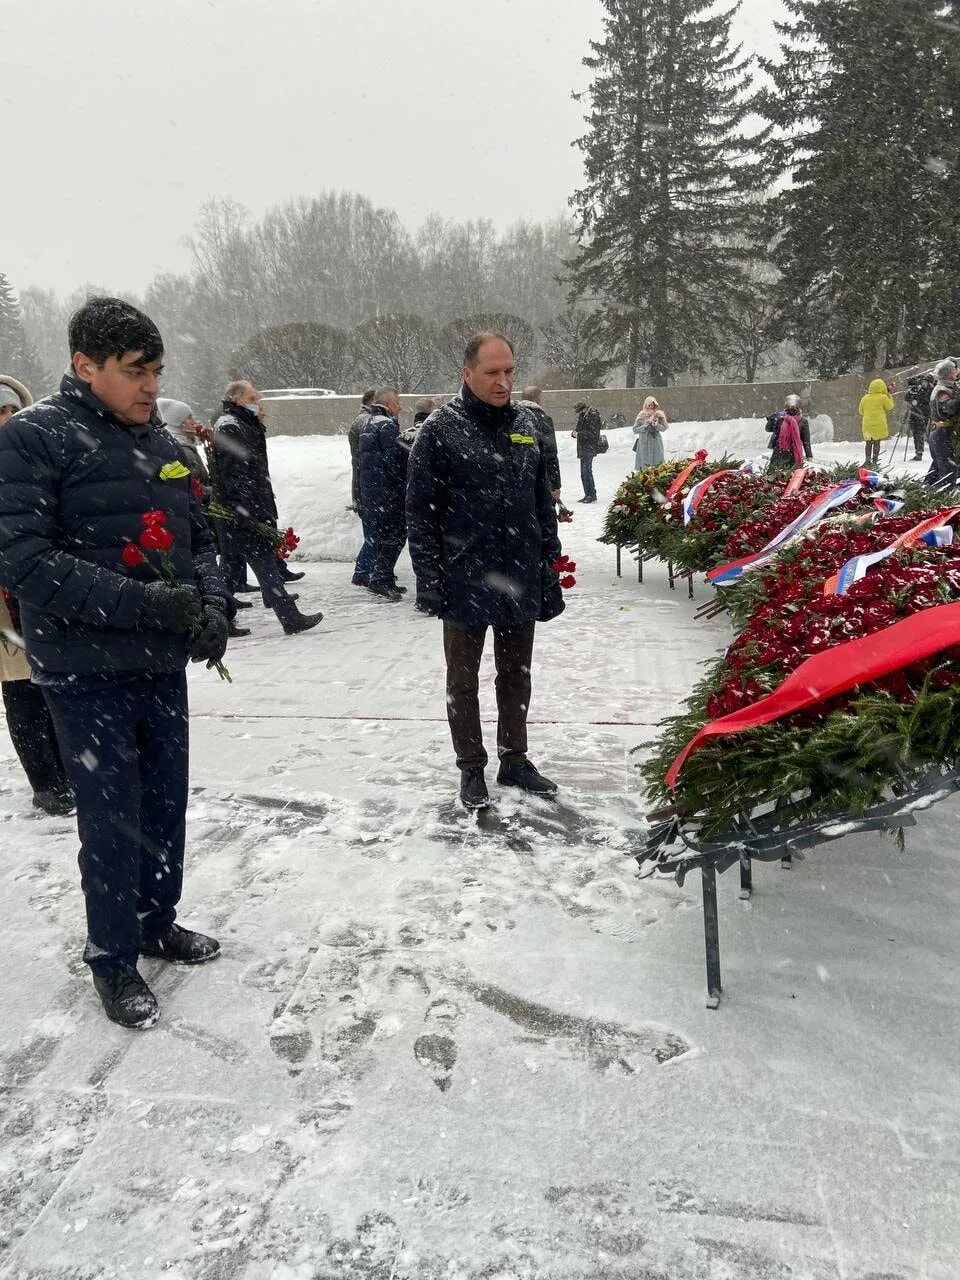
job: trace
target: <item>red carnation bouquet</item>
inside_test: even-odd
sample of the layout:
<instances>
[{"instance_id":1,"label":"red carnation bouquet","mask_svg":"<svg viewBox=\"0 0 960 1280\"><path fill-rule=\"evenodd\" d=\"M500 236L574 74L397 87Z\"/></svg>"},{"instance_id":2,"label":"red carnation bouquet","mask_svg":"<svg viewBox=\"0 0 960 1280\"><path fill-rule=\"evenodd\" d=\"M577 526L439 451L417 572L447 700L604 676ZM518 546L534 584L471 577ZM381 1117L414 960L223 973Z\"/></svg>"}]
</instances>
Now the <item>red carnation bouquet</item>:
<instances>
[{"instance_id":1,"label":"red carnation bouquet","mask_svg":"<svg viewBox=\"0 0 960 1280\"><path fill-rule=\"evenodd\" d=\"M291 526L282 531L275 526L262 522L250 520L217 502L211 502L206 509L206 514L213 519L236 523L253 531L271 545L277 558L283 560L287 559L300 543L300 539Z\"/></svg>"},{"instance_id":2,"label":"red carnation bouquet","mask_svg":"<svg viewBox=\"0 0 960 1280\"><path fill-rule=\"evenodd\" d=\"M166 527L166 513L161 510L152 510L144 513L142 517L144 528L136 541L129 541L123 549L120 559L126 568L133 569L144 566L156 576L174 587L182 585L176 576L170 554L175 544L175 537ZM214 665L221 679L233 683L229 671L223 662L218 660ZM149 558L147 552L157 552L159 569Z\"/></svg>"}]
</instances>

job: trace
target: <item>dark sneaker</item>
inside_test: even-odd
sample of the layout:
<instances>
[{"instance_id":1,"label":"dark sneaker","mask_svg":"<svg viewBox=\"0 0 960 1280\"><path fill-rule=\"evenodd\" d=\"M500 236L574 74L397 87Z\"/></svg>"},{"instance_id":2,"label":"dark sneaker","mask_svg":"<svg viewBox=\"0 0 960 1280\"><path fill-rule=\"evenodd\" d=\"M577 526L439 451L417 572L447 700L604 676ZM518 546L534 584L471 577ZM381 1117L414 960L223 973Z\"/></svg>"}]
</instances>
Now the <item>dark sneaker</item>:
<instances>
[{"instance_id":1,"label":"dark sneaker","mask_svg":"<svg viewBox=\"0 0 960 1280\"><path fill-rule=\"evenodd\" d=\"M484 777L484 767L476 766L463 769L460 790L460 801L468 809L474 810L489 807L489 796Z\"/></svg>"},{"instance_id":2,"label":"dark sneaker","mask_svg":"<svg viewBox=\"0 0 960 1280\"><path fill-rule=\"evenodd\" d=\"M256 585L249 585L245 584L236 588L234 591L234 595L241 594L250 594L260 592L260 587Z\"/></svg>"},{"instance_id":3,"label":"dark sneaker","mask_svg":"<svg viewBox=\"0 0 960 1280\"><path fill-rule=\"evenodd\" d=\"M351 579L351 584L360 587L367 587L369 583L369 579L367 575L359 574L354 574Z\"/></svg>"},{"instance_id":4,"label":"dark sneaker","mask_svg":"<svg viewBox=\"0 0 960 1280\"><path fill-rule=\"evenodd\" d=\"M582 499L581 501L586 504L596 503L597 499L595 496L590 496Z\"/></svg>"},{"instance_id":5,"label":"dark sneaker","mask_svg":"<svg viewBox=\"0 0 960 1280\"><path fill-rule=\"evenodd\" d=\"M248 628L242 628L235 625L232 621L228 626L228 638L242 638L251 634L251 630Z\"/></svg>"},{"instance_id":6,"label":"dark sneaker","mask_svg":"<svg viewBox=\"0 0 960 1280\"><path fill-rule=\"evenodd\" d=\"M501 761L498 773L497 780L500 785L517 787L534 795L549 796L555 795L558 789L556 784L542 775L528 759L519 761Z\"/></svg>"},{"instance_id":7,"label":"dark sneaker","mask_svg":"<svg viewBox=\"0 0 960 1280\"><path fill-rule=\"evenodd\" d=\"M324 616L322 612L314 614L305 614L297 613L291 619L282 621L283 631L288 635L295 635L313 628L320 623Z\"/></svg>"},{"instance_id":8,"label":"dark sneaker","mask_svg":"<svg viewBox=\"0 0 960 1280\"><path fill-rule=\"evenodd\" d=\"M305 571L299 571L295 572L290 570L281 573L281 575L285 581L298 581L302 579L306 576Z\"/></svg>"},{"instance_id":9,"label":"dark sneaker","mask_svg":"<svg viewBox=\"0 0 960 1280\"><path fill-rule=\"evenodd\" d=\"M74 811L76 804L73 792L69 787L39 790L34 793L32 802L34 807L51 816L65 816Z\"/></svg>"},{"instance_id":10,"label":"dark sneaker","mask_svg":"<svg viewBox=\"0 0 960 1280\"><path fill-rule=\"evenodd\" d=\"M402 593L397 587L390 585L378 585L376 586L368 584L367 588L370 593L378 596L390 602L399 602L402 598Z\"/></svg>"},{"instance_id":11,"label":"dark sneaker","mask_svg":"<svg viewBox=\"0 0 960 1280\"><path fill-rule=\"evenodd\" d=\"M217 940L206 935L173 924L166 932L151 938L144 938L141 944L140 953L142 957L159 958L176 964L193 965L205 963L220 956L220 946Z\"/></svg>"},{"instance_id":12,"label":"dark sneaker","mask_svg":"<svg viewBox=\"0 0 960 1280\"><path fill-rule=\"evenodd\" d=\"M249 609L253 607L252 601L236 600L235 599L234 603L236 610Z\"/></svg>"},{"instance_id":13,"label":"dark sneaker","mask_svg":"<svg viewBox=\"0 0 960 1280\"><path fill-rule=\"evenodd\" d=\"M155 1025L160 1015L159 1005L154 995L135 967L126 965L123 969L93 974L93 981L107 1017L119 1025L131 1029L146 1029Z\"/></svg>"}]
</instances>

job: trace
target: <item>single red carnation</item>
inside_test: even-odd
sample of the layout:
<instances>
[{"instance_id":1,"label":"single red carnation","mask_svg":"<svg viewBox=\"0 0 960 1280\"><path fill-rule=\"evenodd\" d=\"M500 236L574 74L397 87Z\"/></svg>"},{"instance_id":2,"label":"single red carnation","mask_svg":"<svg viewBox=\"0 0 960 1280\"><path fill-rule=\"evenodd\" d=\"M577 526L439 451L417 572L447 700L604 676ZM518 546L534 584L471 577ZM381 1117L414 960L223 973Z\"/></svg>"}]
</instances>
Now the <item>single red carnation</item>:
<instances>
[{"instance_id":1,"label":"single red carnation","mask_svg":"<svg viewBox=\"0 0 960 1280\"><path fill-rule=\"evenodd\" d=\"M129 568L134 568L145 562L146 558L138 546L134 543L128 543L123 549L121 556L122 563Z\"/></svg>"},{"instance_id":2,"label":"single red carnation","mask_svg":"<svg viewBox=\"0 0 960 1280\"><path fill-rule=\"evenodd\" d=\"M166 520L166 512L159 510L151 510L143 513L142 522L147 528L163 526Z\"/></svg>"},{"instance_id":3,"label":"single red carnation","mask_svg":"<svg viewBox=\"0 0 960 1280\"><path fill-rule=\"evenodd\" d=\"M147 550L155 550L163 552L169 551L174 546L174 537L167 529L158 525L154 525L144 530L139 539L140 546Z\"/></svg>"},{"instance_id":4,"label":"single red carnation","mask_svg":"<svg viewBox=\"0 0 960 1280\"><path fill-rule=\"evenodd\" d=\"M576 584L576 578L572 575L568 574L560 578L559 582L562 589L567 590L573 588Z\"/></svg>"}]
</instances>

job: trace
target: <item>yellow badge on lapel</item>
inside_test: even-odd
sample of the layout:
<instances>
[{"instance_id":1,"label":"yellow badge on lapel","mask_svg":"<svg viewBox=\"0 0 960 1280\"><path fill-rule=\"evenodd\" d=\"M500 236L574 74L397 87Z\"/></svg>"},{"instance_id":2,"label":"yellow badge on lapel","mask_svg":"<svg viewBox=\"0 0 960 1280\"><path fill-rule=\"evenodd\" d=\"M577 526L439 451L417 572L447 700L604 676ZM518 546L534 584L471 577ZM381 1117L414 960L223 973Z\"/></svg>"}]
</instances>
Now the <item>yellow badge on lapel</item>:
<instances>
[{"instance_id":1,"label":"yellow badge on lapel","mask_svg":"<svg viewBox=\"0 0 960 1280\"><path fill-rule=\"evenodd\" d=\"M526 445L530 446L535 444L537 440L532 436L526 435L519 433L512 433L510 436L511 443L519 445Z\"/></svg>"},{"instance_id":2,"label":"yellow badge on lapel","mask_svg":"<svg viewBox=\"0 0 960 1280\"><path fill-rule=\"evenodd\" d=\"M159 472L159 479L166 481L178 480L187 477L191 474L188 468L182 464L179 460L175 460L164 465Z\"/></svg>"}]
</instances>

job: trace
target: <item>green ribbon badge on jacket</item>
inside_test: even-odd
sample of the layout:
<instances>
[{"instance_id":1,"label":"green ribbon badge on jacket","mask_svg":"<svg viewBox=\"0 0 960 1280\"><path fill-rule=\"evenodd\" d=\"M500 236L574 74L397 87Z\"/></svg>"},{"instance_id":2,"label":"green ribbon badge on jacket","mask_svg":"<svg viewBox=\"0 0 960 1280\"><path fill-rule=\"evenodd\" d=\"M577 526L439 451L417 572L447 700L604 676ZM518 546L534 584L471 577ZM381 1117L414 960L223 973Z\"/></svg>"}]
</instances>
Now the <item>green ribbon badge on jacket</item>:
<instances>
[{"instance_id":1,"label":"green ribbon badge on jacket","mask_svg":"<svg viewBox=\"0 0 960 1280\"><path fill-rule=\"evenodd\" d=\"M190 470L179 460L175 460L164 465L159 472L159 479L166 481L178 480L187 477L191 474Z\"/></svg>"},{"instance_id":2,"label":"green ribbon badge on jacket","mask_svg":"<svg viewBox=\"0 0 960 1280\"><path fill-rule=\"evenodd\" d=\"M510 437L511 443L519 445L534 445L536 442L535 437L518 433L511 433Z\"/></svg>"}]
</instances>

